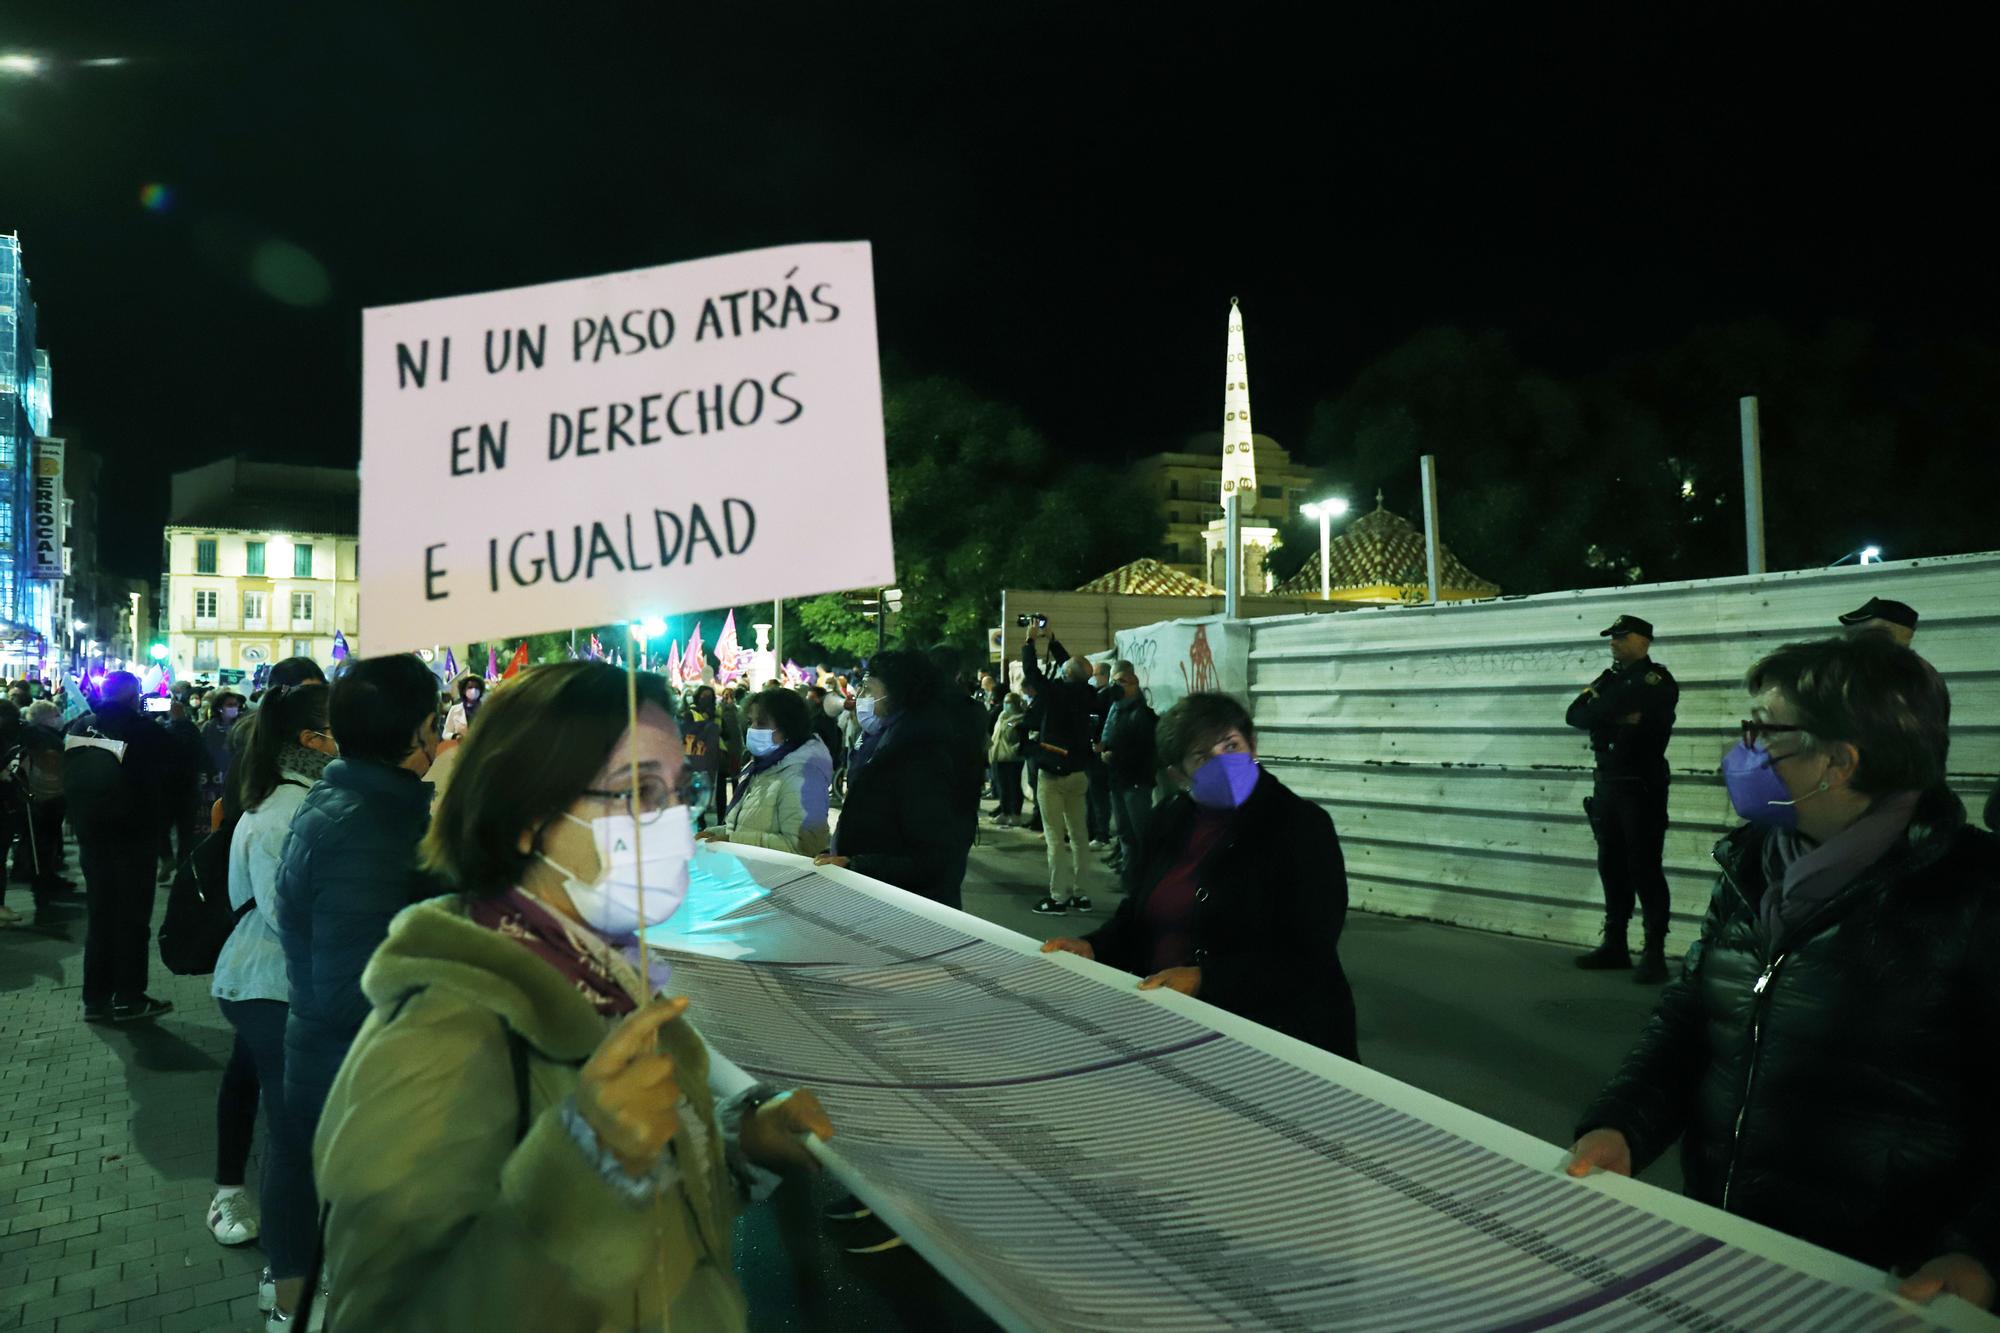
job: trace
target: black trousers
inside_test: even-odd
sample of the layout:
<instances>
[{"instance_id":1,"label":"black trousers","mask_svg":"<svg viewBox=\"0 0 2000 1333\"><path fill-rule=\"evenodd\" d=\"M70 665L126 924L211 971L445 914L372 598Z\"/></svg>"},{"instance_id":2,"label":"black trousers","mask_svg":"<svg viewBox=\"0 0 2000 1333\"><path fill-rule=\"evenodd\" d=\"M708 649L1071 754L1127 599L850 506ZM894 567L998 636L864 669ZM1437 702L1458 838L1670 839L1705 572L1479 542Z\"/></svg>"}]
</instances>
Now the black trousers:
<instances>
[{"instance_id":1,"label":"black trousers","mask_svg":"<svg viewBox=\"0 0 2000 1333\"><path fill-rule=\"evenodd\" d=\"M83 1002L87 1007L136 1002L144 995L148 976L150 925L156 889L156 843L151 839L80 839L80 860L85 882L88 917L84 955Z\"/></svg>"},{"instance_id":2,"label":"black trousers","mask_svg":"<svg viewBox=\"0 0 2000 1333\"><path fill-rule=\"evenodd\" d=\"M1667 817L1667 782L1599 777L1587 808L1597 847L1598 866L1605 902L1607 925L1615 937L1624 931L1634 911L1635 898L1640 908L1646 934L1650 939L1666 933L1670 911L1670 898L1662 863Z\"/></svg>"},{"instance_id":3,"label":"black trousers","mask_svg":"<svg viewBox=\"0 0 2000 1333\"><path fill-rule=\"evenodd\" d=\"M1089 837L1093 841L1108 841L1110 837L1112 804L1110 783L1105 765L1100 762L1092 762L1087 766L1088 784L1086 796L1086 812Z\"/></svg>"}]
</instances>

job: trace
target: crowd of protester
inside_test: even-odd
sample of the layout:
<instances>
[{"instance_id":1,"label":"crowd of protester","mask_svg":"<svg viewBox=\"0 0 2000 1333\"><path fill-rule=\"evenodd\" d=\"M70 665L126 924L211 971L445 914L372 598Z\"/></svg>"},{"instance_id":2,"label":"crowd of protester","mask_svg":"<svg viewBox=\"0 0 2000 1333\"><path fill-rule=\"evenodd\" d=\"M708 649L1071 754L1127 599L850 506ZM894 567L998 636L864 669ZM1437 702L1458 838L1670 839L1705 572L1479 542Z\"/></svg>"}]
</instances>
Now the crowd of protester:
<instances>
[{"instance_id":1,"label":"crowd of protester","mask_svg":"<svg viewBox=\"0 0 2000 1333\"><path fill-rule=\"evenodd\" d=\"M1357 1061L1356 1004L1338 953L1349 897L1335 822L1261 763L1255 722L1234 697L1194 692L1157 717L1130 661L1089 662L1039 628L1022 643L1017 689L912 649L880 652L854 680L824 672L809 687L671 686L592 661L531 668L506 681L439 681L411 655L348 661L331 680L304 658L278 664L260 692L179 688L148 710L135 676L110 673L79 716L46 686L16 686L0 707L13 878L28 880L38 912L65 894L61 827L73 830L87 895L83 1019L144 1022L172 1009L147 994L149 928L158 882L218 851L226 890L211 990L236 1038L218 1093L216 1189L206 1221L223 1244L261 1240L269 1265L259 1291L273 1330L333 1307L338 1327L741 1327L746 1312L728 1256L730 1213L810 1161L800 1135L834 1132L812 1093L760 1085L724 1098L712 1088L697 1016L657 991L637 934L680 908L700 844L792 852L958 908L985 798L993 826L1039 831L1049 878L1035 912L1095 919L1043 949L1093 960ZM1990 1306L2000 1228L1983 1125L2000 1004L1987 945L2000 942L2000 842L1974 828L1945 784L1950 696L1908 642L1867 631L1780 648L1749 670L1750 716L1723 770L1743 824L1718 846L1721 876L1697 941L1628 1060L1580 1119L1571 1170L1633 1173L1680 1141L1691 1196L1902 1274L1913 1297L1949 1291ZM1585 724L1640 726L1641 708L1585 701ZM244 1182L260 1105L267 1137L255 1203ZM1093 909L1094 857L1118 878L1116 907Z\"/></svg>"}]
</instances>

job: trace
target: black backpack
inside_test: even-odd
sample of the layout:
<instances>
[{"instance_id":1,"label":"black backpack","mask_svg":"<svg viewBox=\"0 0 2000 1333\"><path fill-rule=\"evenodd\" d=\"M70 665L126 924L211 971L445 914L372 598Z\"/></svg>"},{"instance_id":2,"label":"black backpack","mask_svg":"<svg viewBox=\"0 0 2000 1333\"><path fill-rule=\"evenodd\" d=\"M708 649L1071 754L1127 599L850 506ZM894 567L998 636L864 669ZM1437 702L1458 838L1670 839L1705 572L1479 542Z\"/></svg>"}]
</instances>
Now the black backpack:
<instances>
[{"instance_id":1,"label":"black backpack","mask_svg":"<svg viewBox=\"0 0 2000 1333\"><path fill-rule=\"evenodd\" d=\"M201 838L178 868L169 892L167 911L157 936L162 962L177 975L208 975L214 972L220 952L242 918L255 908L254 897L233 910L229 903L228 870L235 820ZM286 785L305 786L290 779L280 779Z\"/></svg>"},{"instance_id":2,"label":"black backpack","mask_svg":"<svg viewBox=\"0 0 2000 1333\"><path fill-rule=\"evenodd\" d=\"M120 755L102 744L69 744L73 740L109 741L93 728L83 734L66 737L61 766L67 815L84 836L114 829L128 820L133 796Z\"/></svg>"}]
</instances>

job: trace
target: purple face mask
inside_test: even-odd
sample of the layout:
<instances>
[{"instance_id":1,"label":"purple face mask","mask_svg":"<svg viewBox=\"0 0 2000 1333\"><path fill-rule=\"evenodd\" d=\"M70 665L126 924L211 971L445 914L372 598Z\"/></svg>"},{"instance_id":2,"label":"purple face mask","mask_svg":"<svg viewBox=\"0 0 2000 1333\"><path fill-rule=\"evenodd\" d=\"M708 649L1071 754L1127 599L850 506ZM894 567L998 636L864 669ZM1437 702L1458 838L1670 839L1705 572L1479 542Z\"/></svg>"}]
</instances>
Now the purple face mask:
<instances>
[{"instance_id":1,"label":"purple face mask","mask_svg":"<svg viewBox=\"0 0 2000 1333\"><path fill-rule=\"evenodd\" d=\"M1776 772L1770 754L1740 742L1723 756L1722 771L1734 809L1741 817L1754 823L1789 829L1797 826L1796 804L1782 779Z\"/></svg>"},{"instance_id":2,"label":"purple face mask","mask_svg":"<svg viewBox=\"0 0 2000 1333\"><path fill-rule=\"evenodd\" d=\"M1237 808L1247 799L1257 784L1260 772L1256 758L1251 754L1243 752L1230 752L1211 757L1196 770L1191 782L1190 795L1196 803L1207 808L1222 810Z\"/></svg>"}]
</instances>

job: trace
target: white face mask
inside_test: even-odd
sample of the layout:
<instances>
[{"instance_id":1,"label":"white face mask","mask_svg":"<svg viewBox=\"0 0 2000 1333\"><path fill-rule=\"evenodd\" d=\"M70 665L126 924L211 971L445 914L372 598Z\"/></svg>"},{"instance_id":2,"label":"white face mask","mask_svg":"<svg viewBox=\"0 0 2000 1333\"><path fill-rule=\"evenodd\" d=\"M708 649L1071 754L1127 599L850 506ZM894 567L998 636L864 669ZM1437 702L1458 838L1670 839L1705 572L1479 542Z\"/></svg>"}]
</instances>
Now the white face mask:
<instances>
[{"instance_id":1,"label":"white face mask","mask_svg":"<svg viewBox=\"0 0 2000 1333\"><path fill-rule=\"evenodd\" d=\"M543 863L564 876L564 887L581 918L598 933L611 937L630 936L646 926L657 925L672 917L687 897L690 861L695 846L690 808L678 806L667 809L636 838L635 819L627 814L603 816L587 821L566 813L563 817L590 830L598 853L598 872L592 881L578 880L569 869L538 853ZM644 883L644 917L640 915L640 883ZM634 847L643 845L643 862Z\"/></svg>"},{"instance_id":2,"label":"white face mask","mask_svg":"<svg viewBox=\"0 0 2000 1333\"><path fill-rule=\"evenodd\" d=\"M748 728L745 733L745 746L753 756L761 757L770 753L778 748L774 729L766 728Z\"/></svg>"}]
</instances>

